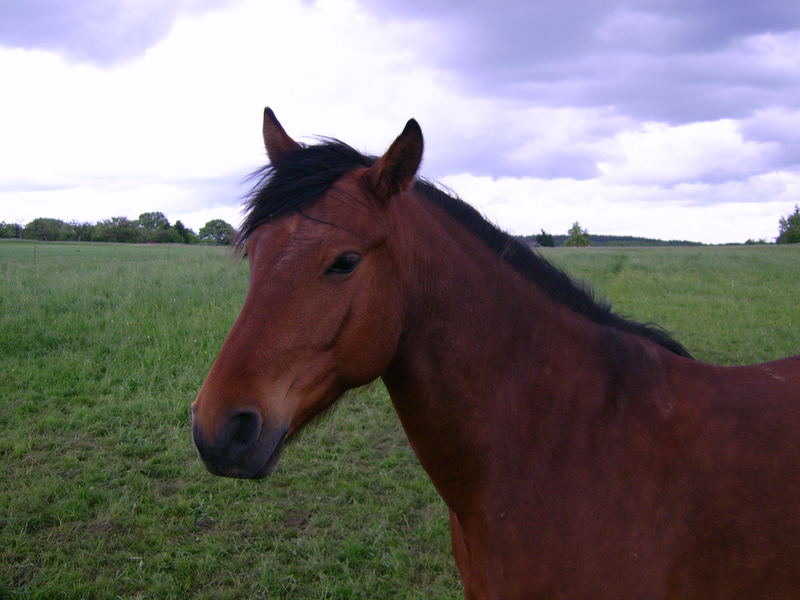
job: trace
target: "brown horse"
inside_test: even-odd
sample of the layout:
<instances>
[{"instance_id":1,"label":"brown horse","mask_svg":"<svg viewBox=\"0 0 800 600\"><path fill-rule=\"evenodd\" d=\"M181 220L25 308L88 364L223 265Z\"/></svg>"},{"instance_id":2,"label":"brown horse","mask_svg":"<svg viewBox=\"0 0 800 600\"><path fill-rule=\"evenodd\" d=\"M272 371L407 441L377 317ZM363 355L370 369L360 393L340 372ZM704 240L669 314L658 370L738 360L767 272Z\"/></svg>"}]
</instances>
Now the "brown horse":
<instances>
[{"instance_id":1,"label":"brown horse","mask_svg":"<svg viewBox=\"0 0 800 600\"><path fill-rule=\"evenodd\" d=\"M414 451L450 510L453 549L467 598L628 599L800 599L800 356L749 367L720 367L693 361L684 348L660 329L621 318L545 260L487 222L468 205L415 176L424 147L420 128L413 119L381 158L368 157L333 139L309 147L294 142L267 108L262 131L270 160L252 194L238 242L248 256L251 272L248 296L193 406L193 436L203 462L214 474L258 479L272 472L285 441L349 389L382 377Z\"/></svg>"}]
</instances>

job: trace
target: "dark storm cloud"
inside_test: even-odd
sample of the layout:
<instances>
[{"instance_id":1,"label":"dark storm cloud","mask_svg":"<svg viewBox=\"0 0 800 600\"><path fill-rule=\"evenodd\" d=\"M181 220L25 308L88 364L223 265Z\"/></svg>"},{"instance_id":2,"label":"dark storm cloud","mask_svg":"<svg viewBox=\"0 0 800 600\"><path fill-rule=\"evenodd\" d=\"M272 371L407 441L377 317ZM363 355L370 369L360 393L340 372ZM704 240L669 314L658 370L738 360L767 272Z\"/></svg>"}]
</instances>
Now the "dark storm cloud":
<instances>
[{"instance_id":1,"label":"dark storm cloud","mask_svg":"<svg viewBox=\"0 0 800 600\"><path fill-rule=\"evenodd\" d=\"M361 0L360 4L383 19L428 21L434 34L424 40L409 40L409 45L419 45L435 65L456 74L465 92L491 97L511 97L537 104L563 106L613 106L628 115L644 120L658 120L675 124L708 119L746 116L761 107L796 103L800 87L800 65L773 61L786 43L800 49L800 2L789 0L757 2L750 0L674 0L622 2L606 0L560 0L556 2L517 0L498 3L488 0ZM770 33L772 38L757 38Z\"/></svg>"},{"instance_id":2,"label":"dark storm cloud","mask_svg":"<svg viewBox=\"0 0 800 600\"><path fill-rule=\"evenodd\" d=\"M179 14L187 12L201 12L229 4L229 0L182 0L159 2L147 0L4 0L0 4L0 46L57 51L74 60L106 65L134 57L166 36Z\"/></svg>"}]
</instances>

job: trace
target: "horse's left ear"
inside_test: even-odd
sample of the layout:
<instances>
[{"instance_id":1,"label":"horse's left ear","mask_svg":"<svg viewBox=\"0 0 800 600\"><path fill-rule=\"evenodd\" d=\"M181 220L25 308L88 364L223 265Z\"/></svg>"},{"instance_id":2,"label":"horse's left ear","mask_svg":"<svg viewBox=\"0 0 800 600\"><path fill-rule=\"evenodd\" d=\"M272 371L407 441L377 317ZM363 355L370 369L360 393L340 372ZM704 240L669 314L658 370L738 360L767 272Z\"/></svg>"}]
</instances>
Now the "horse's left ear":
<instances>
[{"instance_id":1,"label":"horse's left ear","mask_svg":"<svg viewBox=\"0 0 800 600\"><path fill-rule=\"evenodd\" d=\"M411 186L422 159L423 147L423 138L420 126L415 119L410 119L404 129L381 158L373 165L369 169L366 175L366 179L372 190L380 200L387 200L399 192L408 190Z\"/></svg>"}]
</instances>

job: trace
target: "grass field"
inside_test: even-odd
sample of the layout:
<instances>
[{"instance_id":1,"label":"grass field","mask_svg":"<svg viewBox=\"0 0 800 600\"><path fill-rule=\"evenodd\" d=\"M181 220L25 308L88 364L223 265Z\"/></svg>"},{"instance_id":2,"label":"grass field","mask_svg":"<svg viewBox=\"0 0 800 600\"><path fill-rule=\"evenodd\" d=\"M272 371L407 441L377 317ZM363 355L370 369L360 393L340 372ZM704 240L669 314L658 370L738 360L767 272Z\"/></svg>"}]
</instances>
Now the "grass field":
<instances>
[{"instance_id":1,"label":"grass field","mask_svg":"<svg viewBox=\"0 0 800 600\"><path fill-rule=\"evenodd\" d=\"M243 299L247 277L246 266L218 247L7 242L0 245L0 598L459 598L460 588L450 554L446 510L413 457L383 389L379 384L350 395L330 417L318 423L288 448L274 477L258 482L215 478L204 470L191 447L189 407ZM658 322L673 332L699 359L725 364L762 361L800 352L800 245L784 246L636 249L555 249L544 254L576 275L591 281L623 314Z\"/></svg>"}]
</instances>

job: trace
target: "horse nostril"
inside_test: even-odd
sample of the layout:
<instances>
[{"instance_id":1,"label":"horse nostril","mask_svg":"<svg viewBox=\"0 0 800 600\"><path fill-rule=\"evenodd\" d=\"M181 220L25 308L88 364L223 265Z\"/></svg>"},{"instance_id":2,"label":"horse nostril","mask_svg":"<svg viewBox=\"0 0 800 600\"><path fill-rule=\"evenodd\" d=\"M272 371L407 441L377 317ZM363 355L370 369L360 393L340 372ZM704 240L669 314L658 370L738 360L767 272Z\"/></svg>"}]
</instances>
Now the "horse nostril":
<instances>
[{"instance_id":1,"label":"horse nostril","mask_svg":"<svg viewBox=\"0 0 800 600\"><path fill-rule=\"evenodd\" d=\"M234 456L240 455L248 450L257 440L261 430L261 419L258 413L251 409L244 409L232 415L228 425L228 446L230 454Z\"/></svg>"}]
</instances>

